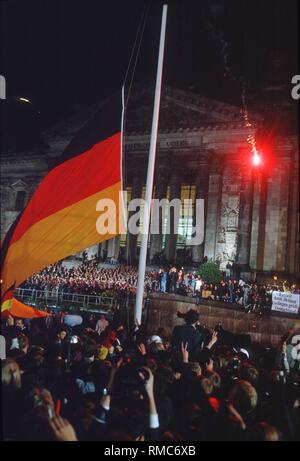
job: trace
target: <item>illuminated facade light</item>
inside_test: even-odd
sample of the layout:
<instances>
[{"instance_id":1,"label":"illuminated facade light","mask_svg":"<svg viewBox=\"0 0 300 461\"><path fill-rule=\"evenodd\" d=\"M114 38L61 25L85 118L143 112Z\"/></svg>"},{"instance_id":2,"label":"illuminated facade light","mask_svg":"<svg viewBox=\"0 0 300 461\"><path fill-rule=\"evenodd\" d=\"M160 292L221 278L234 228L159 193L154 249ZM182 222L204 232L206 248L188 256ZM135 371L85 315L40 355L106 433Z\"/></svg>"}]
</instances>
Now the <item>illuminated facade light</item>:
<instances>
[{"instance_id":1,"label":"illuminated facade light","mask_svg":"<svg viewBox=\"0 0 300 461\"><path fill-rule=\"evenodd\" d=\"M255 150L252 158L253 162L254 165L256 166L260 165L261 161L261 158L258 152L258 151Z\"/></svg>"},{"instance_id":2,"label":"illuminated facade light","mask_svg":"<svg viewBox=\"0 0 300 461\"><path fill-rule=\"evenodd\" d=\"M31 101L29 99L22 97L21 97L17 99L21 102L32 104L31 103Z\"/></svg>"}]
</instances>

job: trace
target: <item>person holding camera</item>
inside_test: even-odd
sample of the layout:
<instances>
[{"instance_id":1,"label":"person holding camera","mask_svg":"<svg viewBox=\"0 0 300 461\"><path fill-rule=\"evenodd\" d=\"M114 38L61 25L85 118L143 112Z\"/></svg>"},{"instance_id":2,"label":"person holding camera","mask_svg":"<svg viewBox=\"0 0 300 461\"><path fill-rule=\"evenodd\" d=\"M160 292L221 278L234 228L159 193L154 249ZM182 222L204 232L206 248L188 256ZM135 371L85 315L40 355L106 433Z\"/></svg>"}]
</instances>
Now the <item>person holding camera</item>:
<instances>
[{"instance_id":1,"label":"person holding camera","mask_svg":"<svg viewBox=\"0 0 300 461\"><path fill-rule=\"evenodd\" d=\"M118 440L118 438L135 441L155 441L159 440L159 419L154 394L154 377L150 368L131 363L124 363L123 357L112 365L110 378L106 388L103 391L103 395L98 408L94 415L94 420L101 424L101 430L105 430L106 436L106 440Z\"/></svg>"}]
</instances>

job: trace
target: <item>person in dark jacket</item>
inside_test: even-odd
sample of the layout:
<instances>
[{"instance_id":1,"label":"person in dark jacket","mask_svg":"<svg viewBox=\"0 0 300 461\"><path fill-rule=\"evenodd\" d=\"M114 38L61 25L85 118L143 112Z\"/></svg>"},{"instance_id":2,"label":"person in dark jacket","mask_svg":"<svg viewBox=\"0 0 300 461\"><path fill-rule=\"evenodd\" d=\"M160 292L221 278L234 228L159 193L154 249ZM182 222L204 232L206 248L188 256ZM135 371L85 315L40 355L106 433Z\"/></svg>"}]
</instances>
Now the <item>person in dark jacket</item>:
<instances>
[{"instance_id":1,"label":"person in dark jacket","mask_svg":"<svg viewBox=\"0 0 300 461\"><path fill-rule=\"evenodd\" d=\"M176 268L174 267L170 269L169 274L169 292L171 293L175 293L176 291L176 286L178 279L178 273Z\"/></svg>"},{"instance_id":2,"label":"person in dark jacket","mask_svg":"<svg viewBox=\"0 0 300 461\"><path fill-rule=\"evenodd\" d=\"M172 344L179 350L181 349L181 345L187 343L187 350L191 356L195 356L201 347L204 340L204 335L202 331L199 327L199 315L197 311L190 309L187 313L183 314L178 311L178 317L185 319L185 325L179 326L175 326L173 331L172 338Z\"/></svg>"},{"instance_id":3,"label":"person in dark jacket","mask_svg":"<svg viewBox=\"0 0 300 461\"><path fill-rule=\"evenodd\" d=\"M13 440L17 440L20 434L20 421L23 409L22 406L23 398L22 400L21 381L21 371L17 362L12 358L8 358L1 362L2 367L1 376L1 415L3 423L2 426L2 432L3 440L8 441Z\"/></svg>"}]
</instances>

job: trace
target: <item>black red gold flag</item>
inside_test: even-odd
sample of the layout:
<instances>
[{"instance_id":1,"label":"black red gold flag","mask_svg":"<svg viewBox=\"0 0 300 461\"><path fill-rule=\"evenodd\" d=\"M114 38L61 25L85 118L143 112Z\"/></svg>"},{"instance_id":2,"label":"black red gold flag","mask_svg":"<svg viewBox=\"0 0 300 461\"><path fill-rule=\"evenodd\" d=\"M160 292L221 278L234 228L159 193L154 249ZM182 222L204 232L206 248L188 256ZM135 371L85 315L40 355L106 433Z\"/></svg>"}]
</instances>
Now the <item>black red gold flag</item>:
<instances>
[{"instance_id":1,"label":"black red gold flag","mask_svg":"<svg viewBox=\"0 0 300 461\"><path fill-rule=\"evenodd\" d=\"M105 101L95 116L79 131L38 187L26 207L11 228L3 242L1 250L1 311L10 308L14 289L24 282L29 276L53 263L102 241L109 239L123 231L122 200L122 136L123 100L121 91ZM100 235L95 225L100 214L95 205L102 199L114 201L116 213L115 218L116 222L115 231Z\"/></svg>"}]
</instances>

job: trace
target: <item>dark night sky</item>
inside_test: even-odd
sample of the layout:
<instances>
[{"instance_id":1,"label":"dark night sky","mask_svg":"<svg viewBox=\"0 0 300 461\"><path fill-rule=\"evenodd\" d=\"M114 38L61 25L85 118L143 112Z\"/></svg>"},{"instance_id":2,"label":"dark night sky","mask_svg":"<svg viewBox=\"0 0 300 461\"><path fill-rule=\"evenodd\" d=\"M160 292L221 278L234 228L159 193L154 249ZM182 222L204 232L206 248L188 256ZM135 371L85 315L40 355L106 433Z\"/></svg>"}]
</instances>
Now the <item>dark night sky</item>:
<instances>
[{"instance_id":1,"label":"dark night sky","mask_svg":"<svg viewBox=\"0 0 300 461\"><path fill-rule=\"evenodd\" d=\"M40 111L41 126L46 126L66 115L79 105L99 100L108 95L121 86L145 3L143 0L111 1L87 0L3 0L1 4L1 62L0 73L6 76L8 95L5 110L9 107L11 114L21 110L14 102L17 96L28 96L34 103L33 108ZM224 58L228 60L233 75L243 75L247 84L247 95L250 101L259 95L266 86L286 84L283 97L289 98L291 76L298 73L297 34L297 0L206 0L198 1L179 0L169 2L164 75L164 82L170 85L193 90L204 95L239 104L241 91L240 85L224 75ZM154 80L155 76L161 13L161 4L157 2L151 2L134 81ZM222 34L227 45L226 54L221 52L222 45L219 39L214 38L207 24L207 19L212 26L215 33ZM19 117L31 117L25 114Z\"/></svg>"}]
</instances>

